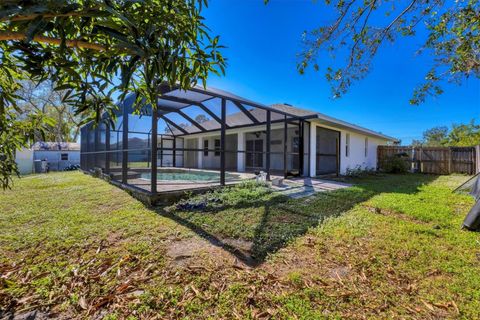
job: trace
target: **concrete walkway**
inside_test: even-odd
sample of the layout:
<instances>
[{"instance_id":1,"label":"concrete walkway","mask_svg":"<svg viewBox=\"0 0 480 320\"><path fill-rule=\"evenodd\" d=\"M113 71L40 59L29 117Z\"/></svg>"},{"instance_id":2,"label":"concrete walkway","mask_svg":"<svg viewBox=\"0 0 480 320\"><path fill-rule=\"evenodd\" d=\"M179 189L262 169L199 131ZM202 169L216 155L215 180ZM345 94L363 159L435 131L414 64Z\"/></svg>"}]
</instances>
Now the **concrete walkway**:
<instances>
[{"instance_id":1,"label":"concrete walkway","mask_svg":"<svg viewBox=\"0 0 480 320\"><path fill-rule=\"evenodd\" d=\"M272 185L274 191L284 194L292 198L301 198L313 195L318 192L332 191L350 187L353 185L345 183L329 180L318 179L312 178L293 178L291 179L285 179L282 184L278 186Z\"/></svg>"}]
</instances>

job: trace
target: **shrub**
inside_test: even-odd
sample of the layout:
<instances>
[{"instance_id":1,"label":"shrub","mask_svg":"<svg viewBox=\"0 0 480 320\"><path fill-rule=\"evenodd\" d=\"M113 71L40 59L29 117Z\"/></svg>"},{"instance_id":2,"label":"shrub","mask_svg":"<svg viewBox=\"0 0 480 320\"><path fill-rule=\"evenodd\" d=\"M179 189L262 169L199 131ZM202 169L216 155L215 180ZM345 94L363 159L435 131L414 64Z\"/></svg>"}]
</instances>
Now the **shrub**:
<instances>
[{"instance_id":1,"label":"shrub","mask_svg":"<svg viewBox=\"0 0 480 320\"><path fill-rule=\"evenodd\" d=\"M374 175L376 174L376 170L373 168L363 167L360 165L355 166L357 167L351 168L347 168L346 173L345 175L349 177L356 178L366 177L369 176Z\"/></svg>"},{"instance_id":2,"label":"shrub","mask_svg":"<svg viewBox=\"0 0 480 320\"><path fill-rule=\"evenodd\" d=\"M258 201L264 200L272 192L267 183L258 183L254 181L245 181L237 185L218 189L203 194L186 196L188 198L181 200L169 208L167 208L167 211L175 210L184 211L216 211L228 206L233 206L244 205L248 203L252 204Z\"/></svg>"},{"instance_id":3,"label":"shrub","mask_svg":"<svg viewBox=\"0 0 480 320\"><path fill-rule=\"evenodd\" d=\"M387 172L388 173L400 174L407 173L409 170L409 165L407 161L408 159L408 155L404 153L399 153L401 154L397 154L390 156L386 157L384 161L383 162L383 171Z\"/></svg>"}]
</instances>

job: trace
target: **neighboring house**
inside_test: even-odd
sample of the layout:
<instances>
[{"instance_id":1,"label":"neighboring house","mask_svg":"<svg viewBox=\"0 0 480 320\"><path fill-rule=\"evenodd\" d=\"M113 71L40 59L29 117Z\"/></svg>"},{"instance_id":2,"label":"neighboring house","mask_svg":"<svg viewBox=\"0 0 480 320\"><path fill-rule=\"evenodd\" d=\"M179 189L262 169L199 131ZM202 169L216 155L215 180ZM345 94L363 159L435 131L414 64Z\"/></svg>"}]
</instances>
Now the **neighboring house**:
<instances>
[{"instance_id":1,"label":"neighboring house","mask_svg":"<svg viewBox=\"0 0 480 320\"><path fill-rule=\"evenodd\" d=\"M16 160L20 173L23 175L41 171L41 161L46 159L49 170L54 171L61 171L71 165L80 165L80 146L78 143L58 142L36 142L31 149L25 149L17 151L16 156Z\"/></svg>"}]
</instances>

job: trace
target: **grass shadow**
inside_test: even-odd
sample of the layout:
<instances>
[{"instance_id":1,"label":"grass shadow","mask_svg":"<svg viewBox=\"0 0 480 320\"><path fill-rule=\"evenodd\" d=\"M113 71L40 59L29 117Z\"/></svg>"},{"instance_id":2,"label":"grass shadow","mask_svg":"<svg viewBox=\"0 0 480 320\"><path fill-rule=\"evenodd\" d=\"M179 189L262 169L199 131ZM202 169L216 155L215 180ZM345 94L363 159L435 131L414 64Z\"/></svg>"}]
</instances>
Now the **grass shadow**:
<instances>
[{"instance_id":1,"label":"grass shadow","mask_svg":"<svg viewBox=\"0 0 480 320\"><path fill-rule=\"evenodd\" d=\"M271 193L258 195L256 189L252 191L253 195L238 189L227 189L218 192L231 193L223 198L225 203L214 201L208 196L197 196L192 198L194 202L202 199L206 201L213 201L213 208L206 207L200 210L187 210L167 208L155 208L156 212L192 230L212 244L226 250L246 264L252 267L260 265L268 255L275 252L291 241L303 235L311 228L317 227L328 218L338 216L350 210L356 205L369 199L380 193L397 193L412 194L417 193L422 186L433 181L438 176L428 175L404 175L390 176L377 176L358 179L350 179L346 182L354 183L353 187L333 191L321 192L307 198L293 199L277 193ZM237 238L249 244L249 249L241 248L235 245Z\"/></svg>"}]
</instances>

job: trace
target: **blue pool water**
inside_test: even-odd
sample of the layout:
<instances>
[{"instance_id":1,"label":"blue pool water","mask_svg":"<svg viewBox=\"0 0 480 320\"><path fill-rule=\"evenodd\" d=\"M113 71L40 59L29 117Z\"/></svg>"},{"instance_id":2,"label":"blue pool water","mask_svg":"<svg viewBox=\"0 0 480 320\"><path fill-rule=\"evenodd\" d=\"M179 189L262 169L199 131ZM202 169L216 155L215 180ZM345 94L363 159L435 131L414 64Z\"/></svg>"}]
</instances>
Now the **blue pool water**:
<instances>
[{"instance_id":1,"label":"blue pool water","mask_svg":"<svg viewBox=\"0 0 480 320\"><path fill-rule=\"evenodd\" d=\"M220 179L220 173L215 172L203 171L198 171L176 170L170 170L160 171L160 169L157 173L157 180L190 181L215 181ZM226 179L235 179L239 177L238 175L226 173ZM150 180L152 174L148 173L142 173L141 178Z\"/></svg>"}]
</instances>

